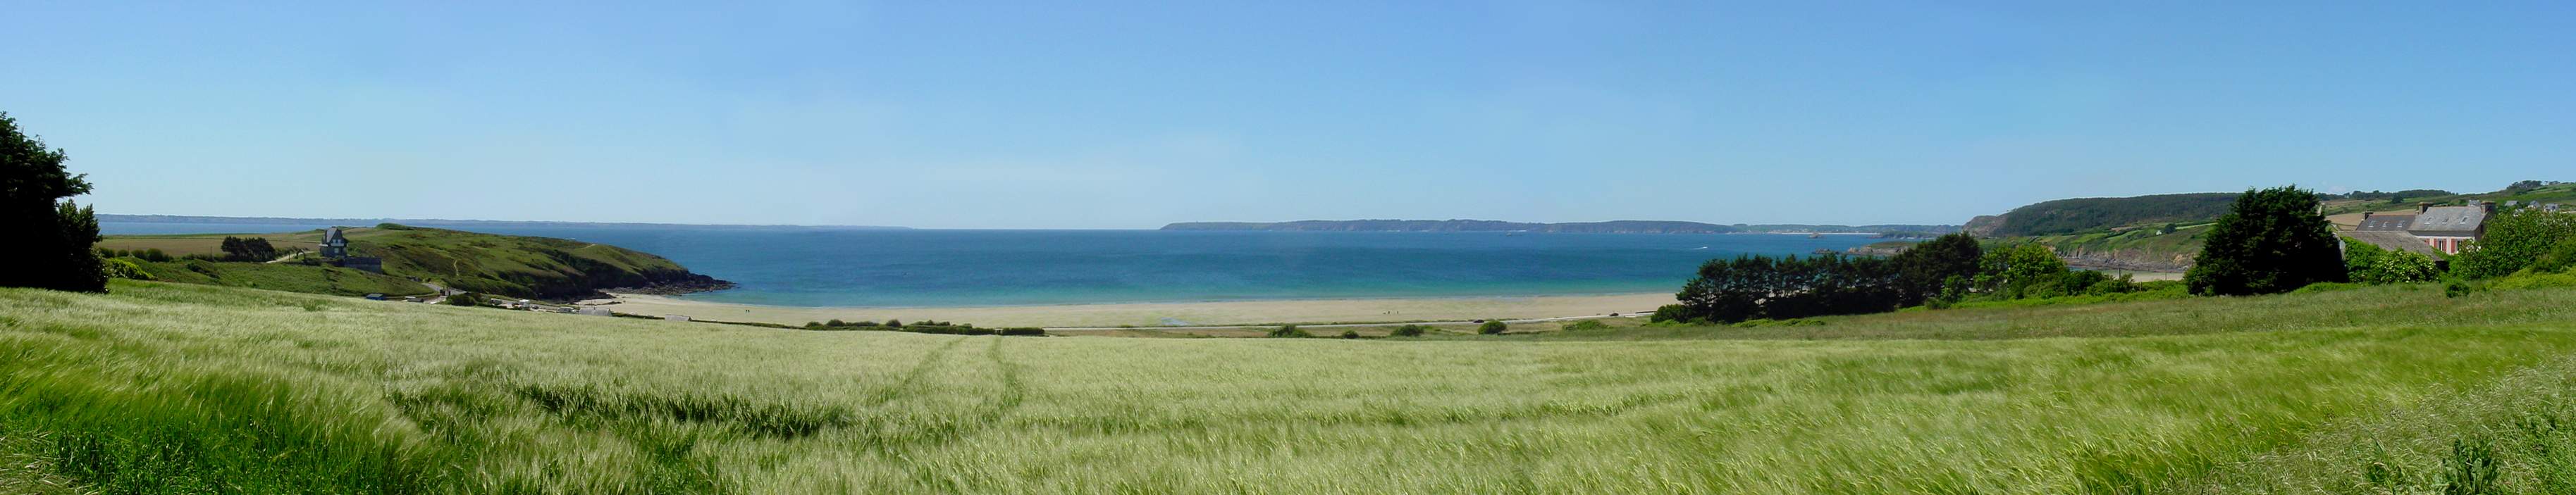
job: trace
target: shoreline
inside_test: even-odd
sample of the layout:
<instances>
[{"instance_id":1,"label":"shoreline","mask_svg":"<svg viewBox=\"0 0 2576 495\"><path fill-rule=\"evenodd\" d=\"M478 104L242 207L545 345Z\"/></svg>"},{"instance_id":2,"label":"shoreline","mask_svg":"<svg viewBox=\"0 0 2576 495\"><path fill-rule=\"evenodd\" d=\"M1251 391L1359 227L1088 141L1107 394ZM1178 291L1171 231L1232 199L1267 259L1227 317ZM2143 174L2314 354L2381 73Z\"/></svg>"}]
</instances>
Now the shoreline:
<instances>
[{"instance_id":1,"label":"shoreline","mask_svg":"<svg viewBox=\"0 0 2576 495\"><path fill-rule=\"evenodd\" d=\"M886 308L854 307L797 307L700 301L668 296L610 292L611 298L580 301L577 305L606 307L614 312L652 316L681 315L692 319L796 325L819 321L939 320L989 327L1108 328L1150 328L1316 324L1398 323L1484 319L1544 319L1652 313L1659 306L1674 303L1669 292L1585 295L1432 297L1406 298L1259 300L1236 301Z\"/></svg>"}]
</instances>

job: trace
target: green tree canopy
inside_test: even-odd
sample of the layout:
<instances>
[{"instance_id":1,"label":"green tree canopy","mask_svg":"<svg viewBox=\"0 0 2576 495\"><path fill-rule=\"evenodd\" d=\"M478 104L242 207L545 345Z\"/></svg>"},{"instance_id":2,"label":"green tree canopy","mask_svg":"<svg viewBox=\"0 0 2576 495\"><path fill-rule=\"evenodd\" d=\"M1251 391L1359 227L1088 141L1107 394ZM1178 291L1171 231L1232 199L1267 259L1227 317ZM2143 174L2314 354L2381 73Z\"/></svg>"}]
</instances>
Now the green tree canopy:
<instances>
[{"instance_id":1,"label":"green tree canopy","mask_svg":"<svg viewBox=\"0 0 2576 495\"><path fill-rule=\"evenodd\" d=\"M2184 278L2191 293L2203 295L2249 295L2288 292L2316 282L2339 282L2346 279L2346 270L2331 226L2318 211L2318 197L2311 191L2287 186L2246 192L2238 197L2227 214L2220 216L2207 235L2207 242L2195 265Z\"/></svg>"},{"instance_id":2,"label":"green tree canopy","mask_svg":"<svg viewBox=\"0 0 2576 495\"><path fill-rule=\"evenodd\" d=\"M1920 243L1900 253L1891 259L1898 273L1901 291L1898 306L1913 306L1934 298L1963 294L1966 288L1955 286L1972 279L1978 274L1984 254L1980 245L1973 237L1963 233L1953 233Z\"/></svg>"},{"instance_id":3,"label":"green tree canopy","mask_svg":"<svg viewBox=\"0 0 2576 495\"><path fill-rule=\"evenodd\" d=\"M0 286L31 287L71 291L104 292L107 275L92 245L100 239L93 209L77 205L65 198L88 193L92 188L83 175L71 175L63 165L68 156L60 149L48 149L40 139L21 132L14 118L0 112L0 232L7 232L13 240L0 243L0 263L7 263L13 268L0 271Z\"/></svg>"}]
</instances>

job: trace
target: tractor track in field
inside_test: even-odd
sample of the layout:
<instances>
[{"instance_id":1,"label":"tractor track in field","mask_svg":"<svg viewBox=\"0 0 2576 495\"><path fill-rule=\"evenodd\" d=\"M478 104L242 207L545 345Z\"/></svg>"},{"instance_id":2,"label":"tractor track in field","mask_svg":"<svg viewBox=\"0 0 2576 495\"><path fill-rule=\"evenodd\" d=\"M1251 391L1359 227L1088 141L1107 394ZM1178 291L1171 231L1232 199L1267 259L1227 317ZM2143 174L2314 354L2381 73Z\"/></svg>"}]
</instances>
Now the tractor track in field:
<instances>
[{"instance_id":1,"label":"tractor track in field","mask_svg":"<svg viewBox=\"0 0 2576 495\"><path fill-rule=\"evenodd\" d=\"M915 388L920 381L932 370L938 367L945 359L948 354L971 337L960 336L953 339L928 353L911 368L906 371L898 382L892 386L882 389L867 400L866 405L872 408L882 406L900 398Z\"/></svg>"}]
</instances>

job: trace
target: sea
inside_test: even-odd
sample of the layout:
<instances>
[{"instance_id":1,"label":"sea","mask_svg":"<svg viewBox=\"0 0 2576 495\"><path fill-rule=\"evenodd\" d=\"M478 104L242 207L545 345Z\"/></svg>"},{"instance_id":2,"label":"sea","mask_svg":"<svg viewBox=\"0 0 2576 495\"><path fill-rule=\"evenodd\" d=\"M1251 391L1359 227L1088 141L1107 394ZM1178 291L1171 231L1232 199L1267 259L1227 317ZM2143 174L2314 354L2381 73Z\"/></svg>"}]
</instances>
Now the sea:
<instances>
[{"instance_id":1,"label":"sea","mask_svg":"<svg viewBox=\"0 0 2576 495\"><path fill-rule=\"evenodd\" d=\"M695 272L738 283L738 288L683 297L716 302L815 307L922 307L1365 298L1479 297L1675 292L1703 261L1747 254L1804 255L1820 249L1840 250L1881 240L1864 234L1561 234L1487 232L1286 232L1252 231L847 229L820 227L486 225L459 229L490 233L565 238L614 245L665 256ZM325 225L101 222L105 234L249 233L312 230Z\"/></svg>"}]
</instances>

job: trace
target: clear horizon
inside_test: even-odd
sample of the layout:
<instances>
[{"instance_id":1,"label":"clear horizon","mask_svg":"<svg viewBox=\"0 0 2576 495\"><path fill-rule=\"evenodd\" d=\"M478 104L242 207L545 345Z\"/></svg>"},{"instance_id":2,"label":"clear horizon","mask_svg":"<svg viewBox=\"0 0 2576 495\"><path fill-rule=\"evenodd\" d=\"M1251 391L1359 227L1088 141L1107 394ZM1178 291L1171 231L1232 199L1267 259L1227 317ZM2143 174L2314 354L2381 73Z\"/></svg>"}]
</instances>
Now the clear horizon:
<instances>
[{"instance_id":1,"label":"clear horizon","mask_svg":"<svg viewBox=\"0 0 2576 495\"><path fill-rule=\"evenodd\" d=\"M2045 3L1778 5L1505 3L1476 5L1295 4L1003 4L523 5L473 2L434 6L38 4L13 7L28 23L4 35L24 76L0 80L0 106L99 186L78 201L115 214L319 218L503 218L515 221L1133 230L1189 221L1484 219L1524 222L1678 220L1725 224L1947 224L2048 199L2206 192L2295 184L2328 192L2433 188L2484 193L2522 179L2565 180L2576 161L2576 40L2561 32L2576 4L2064 5Z\"/></svg>"}]
</instances>

